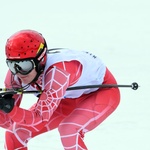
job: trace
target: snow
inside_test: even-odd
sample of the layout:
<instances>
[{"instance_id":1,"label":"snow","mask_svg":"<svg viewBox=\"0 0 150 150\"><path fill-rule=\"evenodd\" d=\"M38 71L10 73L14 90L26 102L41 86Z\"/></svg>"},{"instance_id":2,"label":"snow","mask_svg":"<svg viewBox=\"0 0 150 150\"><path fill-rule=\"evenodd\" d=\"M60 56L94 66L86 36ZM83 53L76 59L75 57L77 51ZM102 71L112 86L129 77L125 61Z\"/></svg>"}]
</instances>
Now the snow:
<instances>
[{"instance_id":1,"label":"snow","mask_svg":"<svg viewBox=\"0 0 150 150\"><path fill-rule=\"evenodd\" d=\"M149 59L150 53L150 21L149 17L150 13L150 0L82 0L70 1L68 0L60 1L45 0L41 1L31 0L22 1L18 0L10 1L6 0L1 2L0 16L1 22L0 34L1 36L0 48L1 52L0 69L1 70L0 77L1 78L0 85L2 88L7 68L5 61L4 46L8 37L15 32L22 29L33 29L42 33L45 37L50 48L59 47L65 47L80 50L87 50L99 56L113 73L117 79L119 84L131 84L132 82L136 82L140 85L139 89L135 91L129 88L120 88L121 92L121 102L117 110L99 126L94 130L86 134L85 141L89 149L90 150L141 150L141 149L150 150L150 145L149 141L150 137L150 114L150 97L149 90L150 84L149 80L150 74L150 63ZM39 136L31 140L28 145L30 150L46 150L50 149L59 150L63 150L60 140L58 131L56 130ZM31 95L26 95L23 100L22 107L27 108L37 100ZM4 138L4 129L0 128L0 150L3 150Z\"/></svg>"}]
</instances>

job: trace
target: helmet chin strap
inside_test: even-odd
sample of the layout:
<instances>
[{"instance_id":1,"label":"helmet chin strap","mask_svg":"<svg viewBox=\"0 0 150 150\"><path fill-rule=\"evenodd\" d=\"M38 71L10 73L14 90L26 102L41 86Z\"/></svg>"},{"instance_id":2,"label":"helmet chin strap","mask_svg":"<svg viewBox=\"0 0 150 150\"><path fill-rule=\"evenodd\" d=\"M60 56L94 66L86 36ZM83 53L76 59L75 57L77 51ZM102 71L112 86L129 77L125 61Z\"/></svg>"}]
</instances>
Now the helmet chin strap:
<instances>
[{"instance_id":1,"label":"helmet chin strap","mask_svg":"<svg viewBox=\"0 0 150 150\"><path fill-rule=\"evenodd\" d=\"M38 71L35 77L29 84L34 83L36 82L43 71L39 72Z\"/></svg>"}]
</instances>

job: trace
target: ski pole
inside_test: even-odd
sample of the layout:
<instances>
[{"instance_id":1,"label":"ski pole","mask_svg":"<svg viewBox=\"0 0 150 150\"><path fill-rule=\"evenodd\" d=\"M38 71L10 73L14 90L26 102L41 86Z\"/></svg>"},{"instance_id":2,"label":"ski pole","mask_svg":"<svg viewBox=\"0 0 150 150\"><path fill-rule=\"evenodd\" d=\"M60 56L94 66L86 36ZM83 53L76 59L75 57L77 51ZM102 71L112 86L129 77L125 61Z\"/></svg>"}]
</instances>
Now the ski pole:
<instances>
[{"instance_id":1,"label":"ski pole","mask_svg":"<svg viewBox=\"0 0 150 150\"><path fill-rule=\"evenodd\" d=\"M89 85L79 86L71 87L67 88L67 91L74 90L86 89L91 88L118 88L122 87L131 88L134 90L137 90L139 86L138 85L136 82L134 82L130 85L126 85L112 84L105 84L93 85ZM30 91L24 91L20 89L14 89L0 88L0 91L4 91L1 93L0 94L0 95L11 94L37 94L35 93L39 94L43 92L41 91L34 91L36 90Z\"/></svg>"}]
</instances>

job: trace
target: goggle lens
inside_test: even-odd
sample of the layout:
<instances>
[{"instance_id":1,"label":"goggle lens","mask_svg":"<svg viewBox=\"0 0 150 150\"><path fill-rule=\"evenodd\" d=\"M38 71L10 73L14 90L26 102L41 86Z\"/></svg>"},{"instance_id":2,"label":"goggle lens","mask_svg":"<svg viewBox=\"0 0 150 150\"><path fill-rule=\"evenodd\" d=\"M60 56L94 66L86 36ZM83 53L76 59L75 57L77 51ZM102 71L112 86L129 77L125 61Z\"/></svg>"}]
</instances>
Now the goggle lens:
<instances>
[{"instance_id":1,"label":"goggle lens","mask_svg":"<svg viewBox=\"0 0 150 150\"><path fill-rule=\"evenodd\" d=\"M20 61L12 60L8 60L6 61L8 66L10 70L14 75L18 73L23 74L21 75L26 75L30 73L35 67L35 64L33 60L18 60Z\"/></svg>"}]
</instances>

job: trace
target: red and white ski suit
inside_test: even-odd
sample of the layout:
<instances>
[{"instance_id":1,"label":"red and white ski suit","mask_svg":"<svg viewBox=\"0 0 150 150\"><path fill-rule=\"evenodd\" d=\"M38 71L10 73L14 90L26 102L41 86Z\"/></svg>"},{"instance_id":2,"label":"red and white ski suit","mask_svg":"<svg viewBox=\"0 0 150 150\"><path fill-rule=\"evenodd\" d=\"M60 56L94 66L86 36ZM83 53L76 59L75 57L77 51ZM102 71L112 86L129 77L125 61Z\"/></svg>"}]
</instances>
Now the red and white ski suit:
<instances>
[{"instance_id":1,"label":"red and white ski suit","mask_svg":"<svg viewBox=\"0 0 150 150\"><path fill-rule=\"evenodd\" d=\"M26 90L39 90L39 86L43 92L39 97L36 104L32 106L29 110L24 109L19 107L20 103L22 99L22 95L14 95L15 101L15 105L12 111L7 114L1 111L0 112L0 126L6 129L6 136L5 149L10 150L27 150L27 144L29 140L38 135L45 132L58 128L63 146L65 150L86 150L88 149L84 143L83 138L85 133L92 130L96 127L108 117L117 107L120 101L120 93L118 88L96 88L76 90L71 91L67 90L68 87L75 86L97 84L116 84L116 80L108 69L102 62L99 58L87 52L76 51L67 49L63 49L54 53L47 54L47 60L44 72L40 75L36 83L30 85ZM15 87L20 85L24 86L16 76L12 76L10 71L8 71L5 81L6 88L12 88L12 84Z\"/></svg>"}]
</instances>

